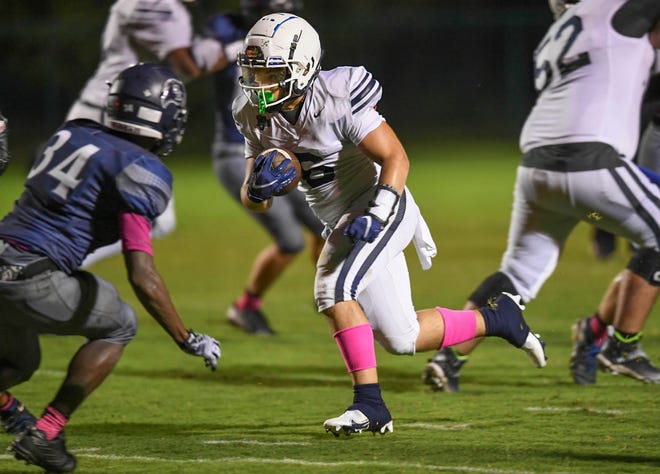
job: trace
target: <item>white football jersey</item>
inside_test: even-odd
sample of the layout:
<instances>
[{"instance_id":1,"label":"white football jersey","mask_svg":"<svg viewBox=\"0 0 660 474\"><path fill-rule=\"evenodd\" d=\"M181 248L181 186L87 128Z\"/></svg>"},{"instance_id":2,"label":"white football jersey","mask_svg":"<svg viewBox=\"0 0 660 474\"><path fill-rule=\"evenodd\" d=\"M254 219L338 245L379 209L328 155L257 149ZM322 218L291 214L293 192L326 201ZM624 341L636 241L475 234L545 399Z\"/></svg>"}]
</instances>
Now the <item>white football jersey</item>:
<instances>
[{"instance_id":1,"label":"white football jersey","mask_svg":"<svg viewBox=\"0 0 660 474\"><path fill-rule=\"evenodd\" d=\"M108 91L108 82L112 82L122 70L141 61L152 60L163 60L170 51L191 46L193 33L190 14L180 0L117 0L112 6L101 40L101 61L94 74L87 82L78 100L88 105L99 108L104 107ZM73 111L66 119L80 118ZM100 121L102 109L98 109L98 118L88 117Z\"/></svg>"},{"instance_id":2,"label":"white football jersey","mask_svg":"<svg viewBox=\"0 0 660 474\"><path fill-rule=\"evenodd\" d=\"M265 128L260 128L257 118L257 111L243 94L235 100L233 106L233 115L239 129L244 136L246 157L254 157L267 148L278 147L292 151L301 163L303 174L300 185L305 192L311 208L327 227L333 228L342 214L365 192L372 192L378 179L379 167L356 147L367 135L385 120L376 110L376 105L382 94L381 85L364 67L340 67L329 71L321 71L306 94L298 120L293 125L278 113L268 115Z\"/></svg>"},{"instance_id":3,"label":"white football jersey","mask_svg":"<svg viewBox=\"0 0 660 474\"><path fill-rule=\"evenodd\" d=\"M639 135L641 100L648 81L655 55L647 34L637 38L625 36L615 31L611 24L612 16L627 0L583 0L565 12L551 27L535 51L535 86L539 93L536 103L526 121L520 137L520 147L523 152L544 145L581 142L601 142L613 146L623 158L630 159L635 152Z\"/></svg>"}]
</instances>

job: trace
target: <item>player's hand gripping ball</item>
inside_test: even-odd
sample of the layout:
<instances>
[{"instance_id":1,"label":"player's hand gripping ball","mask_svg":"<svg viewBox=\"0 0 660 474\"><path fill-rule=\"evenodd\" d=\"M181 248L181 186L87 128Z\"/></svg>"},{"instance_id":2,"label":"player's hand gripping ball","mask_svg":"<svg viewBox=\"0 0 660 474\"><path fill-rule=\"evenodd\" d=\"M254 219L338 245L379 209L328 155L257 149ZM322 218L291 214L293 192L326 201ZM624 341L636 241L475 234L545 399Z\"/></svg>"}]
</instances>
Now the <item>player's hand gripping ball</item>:
<instances>
[{"instance_id":1,"label":"player's hand gripping ball","mask_svg":"<svg viewBox=\"0 0 660 474\"><path fill-rule=\"evenodd\" d=\"M286 172L291 169L295 169L295 175L289 183L284 185L281 189L273 193L276 196L286 195L295 189L300 181L302 174L301 165L295 154L287 150L280 148L273 148L262 153L266 153L275 149L276 154L272 161L271 168L275 168L281 165L286 160L290 160L289 164L285 165L284 170Z\"/></svg>"},{"instance_id":2,"label":"player's hand gripping ball","mask_svg":"<svg viewBox=\"0 0 660 474\"><path fill-rule=\"evenodd\" d=\"M261 202L274 196L280 196L291 192L296 186L300 180L301 174L301 168L299 162L293 153L280 148L272 148L264 151L256 157L253 170L248 183L247 194L249 199L255 202Z\"/></svg>"}]
</instances>

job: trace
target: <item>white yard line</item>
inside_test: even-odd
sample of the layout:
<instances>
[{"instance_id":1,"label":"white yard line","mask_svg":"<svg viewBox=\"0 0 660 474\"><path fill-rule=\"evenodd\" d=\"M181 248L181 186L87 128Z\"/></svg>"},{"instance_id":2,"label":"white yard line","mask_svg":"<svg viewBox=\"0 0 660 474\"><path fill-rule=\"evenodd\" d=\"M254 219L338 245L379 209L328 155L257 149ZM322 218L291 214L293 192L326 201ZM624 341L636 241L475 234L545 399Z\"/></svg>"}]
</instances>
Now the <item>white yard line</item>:
<instances>
[{"instance_id":1,"label":"white yard line","mask_svg":"<svg viewBox=\"0 0 660 474\"><path fill-rule=\"evenodd\" d=\"M468 424L443 424L421 423L400 423L396 425L397 427L412 428L453 431L456 430L465 430L473 428Z\"/></svg>"},{"instance_id":2,"label":"white yard line","mask_svg":"<svg viewBox=\"0 0 660 474\"><path fill-rule=\"evenodd\" d=\"M599 409L595 408L583 407L565 407L547 406L545 407L529 407L525 408L525 411L540 412L585 412L599 414L615 415L619 415L630 414L632 411L628 411L609 409Z\"/></svg>"},{"instance_id":3,"label":"white yard line","mask_svg":"<svg viewBox=\"0 0 660 474\"><path fill-rule=\"evenodd\" d=\"M254 440L244 439L237 439L235 440L211 440L203 441L202 444L242 444L251 445L274 446L302 446L313 445L309 442L271 442Z\"/></svg>"}]
</instances>

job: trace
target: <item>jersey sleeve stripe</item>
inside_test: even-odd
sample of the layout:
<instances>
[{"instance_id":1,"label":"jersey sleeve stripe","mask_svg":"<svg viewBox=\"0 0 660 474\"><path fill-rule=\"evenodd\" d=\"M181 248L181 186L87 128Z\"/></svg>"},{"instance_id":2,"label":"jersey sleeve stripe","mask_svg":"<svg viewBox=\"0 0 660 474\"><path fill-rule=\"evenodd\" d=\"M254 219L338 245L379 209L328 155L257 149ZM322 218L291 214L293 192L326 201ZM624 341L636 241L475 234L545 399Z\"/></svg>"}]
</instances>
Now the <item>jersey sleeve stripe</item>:
<instances>
[{"instance_id":1,"label":"jersey sleeve stripe","mask_svg":"<svg viewBox=\"0 0 660 474\"><path fill-rule=\"evenodd\" d=\"M164 211L172 194L171 188L167 182L155 174L150 171L145 169L138 165L132 164L127 167L116 179L117 188L119 192L129 198L137 206L138 202L145 203L151 203L155 208L158 215Z\"/></svg>"},{"instance_id":2,"label":"jersey sleeve stripe","mask_svg":"<svg viewBox=\"0 0 660 474\"><path fill-rule=\"evenodd\" d=\"M356 114L366 106L372 103L373 99L379 96L382 88L376 79L372 79L367 85L356 97L351 99L352 114Z\"/></svg>"}]
</instances>

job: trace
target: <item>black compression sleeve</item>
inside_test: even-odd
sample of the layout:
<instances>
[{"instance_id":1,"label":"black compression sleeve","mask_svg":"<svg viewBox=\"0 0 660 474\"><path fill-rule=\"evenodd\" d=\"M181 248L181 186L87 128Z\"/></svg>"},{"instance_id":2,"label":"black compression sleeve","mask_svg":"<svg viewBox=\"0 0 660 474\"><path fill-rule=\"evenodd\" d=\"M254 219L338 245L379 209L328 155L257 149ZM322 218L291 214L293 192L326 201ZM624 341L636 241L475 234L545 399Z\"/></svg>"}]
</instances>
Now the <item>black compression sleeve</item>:
<instances>
[{"instance_id":1,"label":"black compression sleeve","mask_svg":"<svg viewBox=\"0 0 660 474\"><path fill-rule=\"evenodd\" d=\"M660 1L656 0L628 0L625 4L620 7L613 17L612 22L613 29L624 36L639 38L650 31L660 16Z\"/></svg>"}]
</instances>

